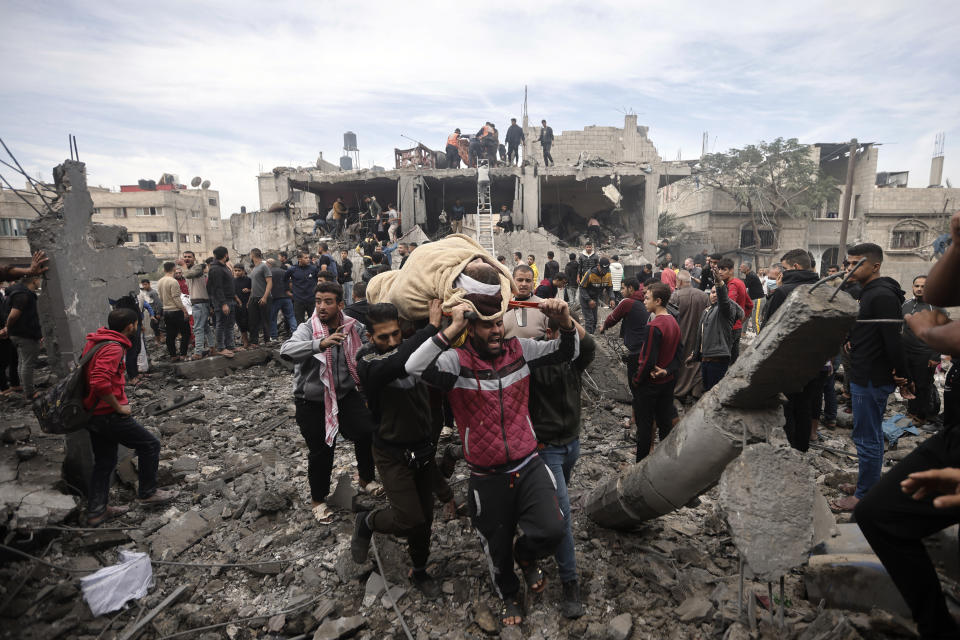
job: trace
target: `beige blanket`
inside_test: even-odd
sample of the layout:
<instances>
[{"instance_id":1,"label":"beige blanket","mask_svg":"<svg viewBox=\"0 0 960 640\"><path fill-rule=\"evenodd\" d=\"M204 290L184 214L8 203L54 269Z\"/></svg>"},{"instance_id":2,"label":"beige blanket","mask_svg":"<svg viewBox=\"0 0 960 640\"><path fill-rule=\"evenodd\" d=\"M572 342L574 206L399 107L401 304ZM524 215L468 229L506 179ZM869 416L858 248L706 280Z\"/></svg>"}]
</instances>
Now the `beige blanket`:
<instances>
[{"instance_id":1,"label":"beige blanket","mask_svg":"<svg viewBox=\"0 0 960 640\"><path fill-rule=\"evenodd\" d=\"M463 234L452 234L438 241L419 246L409 255L403 268L382 273L371 279L367 288L367 299L370 304L388 302L394 304L402 317L411 320L428 318L430 299L442 299L443 309L446 313L463 301L477 310L469 300L464 300L465 290L454 287L454 282L469 262L479 258L499 271L502 299L500 312L491 316L479 316L485 320L495 319L504 313L513 294L511 274L506 267L498 262L473 239Z\"/></svg>"}]
</instances>

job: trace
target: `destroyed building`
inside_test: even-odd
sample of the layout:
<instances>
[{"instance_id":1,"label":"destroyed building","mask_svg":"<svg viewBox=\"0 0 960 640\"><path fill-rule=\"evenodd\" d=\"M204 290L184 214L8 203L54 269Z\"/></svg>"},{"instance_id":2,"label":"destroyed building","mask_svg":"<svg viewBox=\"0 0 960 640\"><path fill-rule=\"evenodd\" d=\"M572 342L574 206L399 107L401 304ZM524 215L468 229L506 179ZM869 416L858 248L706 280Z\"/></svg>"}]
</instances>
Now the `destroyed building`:
<instances>
[{"instance_id":1,"label":"destroyed building","mask_svg":"<svg viewBox=\"0 0 960 640\"><path fill-rule=\"evenodd\" d=\"M700 184L695 177L667 185L659 193L660 210L673 215L686 226L697 244L689 243L680 247L681 258L706 248L740 260L752 261L756 253L760 267L777 262L784 251L802 247L812 253L823 274L827 266L843 262L838 245L842 221L843 200L849 159L849 142L837 143L818 143L811 145L823 171L838 183L833 195L810 219L782 216L759 226L760 246L756 248L750 216L727 195L715 189ZM907 172L877 173L879 150L877 144L861 143L855 155L851 207L847 240L849 245L870 241L882 247L885 255L884 272L902 283L929 270L937 238L948 231L950 215L960 206L960 188L941 187L943 155L933 157L928 187L907 188Z\"/></svg>"},{"instance_id":2,"label":"destroyed building","mask_svg":"<svg viewBox=\"0 0 960 640\"><path fill-rule=\"evenodd\" d=\"M648 127L637 125L637 115L626 115L623 127L591 126L579 131L564 131L556 135L551 152L557 165L544 167L541 147L536 141L540 128L526 126L521 167L504 164L490 168L491 198L494 214L505 204L512 212L515 226L532 232L542 227L564 241L580 237L590 217L597 217L602 224L624 230L651 241L657 236L657 189L690 175L689 164L663 161L648 135ZM232 215L231 226L235 251L243 252L254 246L288 249L295 240L294 229L303 234L313 229L313 217L325 214L339 196L351 210L365 209L362 198L373 195L383 207L394 202L401 214L404 230L419 224L429 235L439 230L441 212L448 212L458 199L466 209L465 232L473 234L477 202L477 169L468 168L436 168L403 162L398 158L395 168L388 170L365 169L341 170L319 158L316 167L279 167L258 177L261 212Z\"/></svg>"}]
</instances>

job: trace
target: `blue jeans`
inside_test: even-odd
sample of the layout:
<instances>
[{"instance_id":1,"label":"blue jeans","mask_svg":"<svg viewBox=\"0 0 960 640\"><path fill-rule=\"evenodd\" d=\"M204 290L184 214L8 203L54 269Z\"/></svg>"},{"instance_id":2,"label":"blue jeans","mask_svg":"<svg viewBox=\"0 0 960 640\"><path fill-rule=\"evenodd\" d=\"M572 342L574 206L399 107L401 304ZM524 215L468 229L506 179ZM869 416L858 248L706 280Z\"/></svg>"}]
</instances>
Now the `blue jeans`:
<instances>
[{"instance_id":1,"label":"blue jeans","mask_svg":"<svg viewBox=\"0 0 960 640\"><path fill-rule=\"evenodd\" d=\"M234 327L236 315L236 304L228 301L229 313L225 314L221 307L215 310L216 330L216 345L218 350L223 349L233 349L235 345L234 338Z\"/></svg>"},{"instance_id":2,"label":"blue jeans","mask_svg":"<svg viewBox=\"0 0 960 640\"><path fill-rule=\"evenodd\" d=\"M117 462L119 444L135 450L138 458L138 496L143 499L148 498L156 492L158 484L158 467L161 442L131 417L113 413L104 415L94 415L87 425L94 459L94 464L88 494L88 516L95 516L104 512L107 506L111 481Z\"/></svg>"},{"instance_id":3,"label":"blue jeans","mask_svg":"<svg viewBox=\"0 0 960 640\"><path fill-rule=\"evenodd\" d=\"M884 439L882 427L883 416L889 395L895 390L893 384L876 387L871 383L865 386L850 382L853 416L853 425L852 438L858 454L858 478L855 496L861 499L880 480L884 451Z\"/></svg>"},{"instance_id":4,"label":"blue jeans","mask_svg":"<svg viewBox=\"0 0 960 640\"><path fill-rule=\"evenodd\" d=\"M215 346L216 338L214 331L209 322L211 314L210 302L195 302L192 307L194 323L193 328L195 343L195 351L198 355L202 353L207 349L211 349Z\"/></svg>"},{"instance_id":5,"label":"blue jeans","mask_svg":"<svg viewBox=\"0 0 960 640\"><path fill-rule=\"evenodd\" d=\"M345 305L349 305L353 303L353 291L354 283L353 280L342 283L343 293L343 300Z\"/></svg>"},{"instance_id":6,"label":"blue jeans","mask_svg":"<svg viewBox=\"0 0 960 640\"><path fill-rule=\"evenodd\" d=\"M269 331L271 340L278 338L277 319L277 313L282 312L287 322L291 334L295 331L297 324L295 317L292 298L288 296L283 296L278 298L274 298L272 304L269 321Z\"/></svg>"},{"instance_id":7,"label":"blue jeans","mask_svg":"<svg viewBox=\"0 0 960 640\"><path fill-rule=\"evenodd\" d=\"M570 505L568 490L568 484L574 467L579 457L580 451L580 443L578 438L564 446L547 446L539 452L540 457L551 472L555 481L558 502L564 518L564 534L555 555L558 566L558 574L563 582L577 580L576 562L572 532Z\"/></svg>"}]
</instances>

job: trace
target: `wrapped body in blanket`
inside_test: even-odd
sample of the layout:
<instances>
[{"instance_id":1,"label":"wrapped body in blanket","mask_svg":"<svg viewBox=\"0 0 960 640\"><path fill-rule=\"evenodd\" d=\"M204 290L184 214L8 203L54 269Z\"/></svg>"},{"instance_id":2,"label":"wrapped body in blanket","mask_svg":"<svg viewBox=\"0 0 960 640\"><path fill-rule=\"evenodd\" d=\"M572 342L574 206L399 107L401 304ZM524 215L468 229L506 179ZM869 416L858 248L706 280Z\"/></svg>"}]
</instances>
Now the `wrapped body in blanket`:
<instances>
[{"instance_id":1,"label":"wrapped body in blanket","mask_svg":"<svg viewBox=\"0 0 960 640\"><path fill-rule=\"evenodd\" d=\"M371 303L389 302L395 305L403 318L413 321L428 318L431 299L443 300L443 309L446 313L464 301L472 306L481 319L490 320L503 314L515 291L511 273L484 250L473 238L460 234L452 234L440 240L419 246L409 257L401 270L388 271L371 278L367 288L367 300Z\"/></svg>"}]
</instances>

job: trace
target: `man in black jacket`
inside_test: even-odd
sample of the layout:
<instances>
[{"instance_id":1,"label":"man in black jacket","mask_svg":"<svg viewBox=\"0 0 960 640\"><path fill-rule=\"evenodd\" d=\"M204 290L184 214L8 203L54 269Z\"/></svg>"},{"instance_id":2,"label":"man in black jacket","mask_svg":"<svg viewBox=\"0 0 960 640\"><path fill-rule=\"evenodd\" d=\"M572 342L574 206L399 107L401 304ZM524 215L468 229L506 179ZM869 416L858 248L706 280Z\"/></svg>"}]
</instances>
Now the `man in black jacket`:
<instances>
[{"instance_id":1,"label":"man in black jacket","mask_svg":"<svg viewBox=\"0 0 960 640\"><path fill-rule=\"evenodd\" d=\"M36 291L41 283L41 275L27 274L18 283L7 289L4 301L5 324L0 329L0 339L10 339L16 348L18 361L18 373L25 398L29 401L34 399L38 395L34 386L34 373L41 348L42 334Z\"/></svg>"},{"instance_id":2,"label":"man in black jacket","mask_svg":"<svg viewBox=\"0 0 960 640\"><path fill-rule=\"evenodd\" d=\"M433 300L430 305L429 324L408 339L403 340L397 308L389 303L371 305L367 314L369 343L358 352L358 373L371 411L378 426L373 438L373 457L384 485L389 503L388 507L358 513L351 545L352 558L358 563L366 562L371 536L376 532L406 537L413 566L410 576L414 586L431 599L441 596L440 586L426 571L433 515L433 486L435 459L429 392L426 384L405 372L405 364L414 350L437 333L442 318L441 301Z\"/></svg>"},{"instance_id":3,"label":"man in black jacket","mask_svg":"<svg viewBox=\"0 0 960 640\"><path fill-rule=\"evenodd\" d=\"M903 328L903 343L910 372L916 387L916 398L908 401L907 410L910 417L921 424L928 420L936 417L939 412L940 400L934 384L934 373L942 355L920 340L907 326ZM935 310L946 315L945 309L935 307L924 301L924 290L927 277L920 274L913 279L912 287L914 298L904 303L902 307L903 316L924 311Z\"/></svg>"},{"instance_id":4,"label":"man in black jacket","mask_svg":"<svg viewBox=\"0 0 960 640\"><path fill-rule=\"evenodd\" d=\"M813 415L813 406L821 380L818 376L806 382L800 391L786 394L787 400L783 407L785 418L784 430L791 446L800 451L807 451L809 447ZM812 270L809 253L802 249L793 249L781 257L782 276L781 283L770 295L764 307L764 318L761 328L766 327L768 322L788 297L799 285L815 283L820 277Z\"/></svg>"},{"instance_id":5,"label":"man in black jacket","mask_svg":"<svg viewBox=\"0 0 960 640\"><path fill-rule=\"evenodd\" d=\"M236 295L234 273L228 264L229 258L227 247L219 246L213 250L214 261L209 268L207 278L207 292L210 298L215 320L216 347L220 355L227 357L233 357L234 341L234 326L236 314L236 304L238 299Z\"/></svg>"},{"instance_id":6,"label":"man in black jacket","mask_svg":"<svg viewBox=\"0 0 960 640\"><path fill-rule=\"evenodd\" d=\"M956 417L957 398L952 393L944 393L944 427L917 447L882 478L859 503L855 510L856 522L909 606L921 638L957 638L960 634L957 623L948 610L935 568L922 539L960 521L958 472L960 465L960 430ZM943 257L934 264L929 273L923 299L933 305L951 306L960 304L960 289L957 285L957 277L960 272L960 212L951 219L952 243ZM934 308L911 314L905 320L912 333L936 352L960 358L960 322L950 320Z\"/></svg>"},{"instance_id":7,"label":"man in black jacket","mask_svg":"<svg viewBox=\"0 0 960 640\"><path fill-rule=\"evenodd\" d=\"M582 374L594 359L596 348L594 340L580 325L575 323L580 339L580 355L573 361L564 361L531 370L529 409L538 443L539 454L554 477L559 505L564 517L565 533L555 554L563 591L562 614L568 618L579 618L585 613L580 598L573 537L568 487L573 469L579 457L580 449ZM550 318L544 340L559 339L559 320Z\"/></svg>"},{"instance_id":8,"label":"man in black jacket","mask_svg":"<svg viewBox=\"0 0 960 640\"><path fill-rule=\"evenodd\" d=\"M880 478L883 460L884 444L882 425L883 416L889 396L897 386L906 400L915 396L902 344L901 327L894 323L872 323L858 322L851 331L848 343L851 356L851 378L850 383L854 423L852 437L858 453L858 481L856 487L843 487L854 494L832 503L837 510L851 511ZM865 258L865 262L853 271L850 277L862 286L858 320L901 319L901 308L905 297L896 280L879 275L884 254L878 244L864 243L848 249L848 260L854 264Z\"/></svg>"},{"instance_id":9,"label":"man in black jacket","mask_svg":"<svg viewBox=\"0 0 960 640\"><path fill-rule=\"evenodd\" d=\"M507 158L508 163L515 165L519 165L519 156L518 151L519 147L523 142L525 137L522 128L517 123L516 118L511 118L511 124L506 131L505 141L508 147Z\"/></svg>"}]
</instances>

